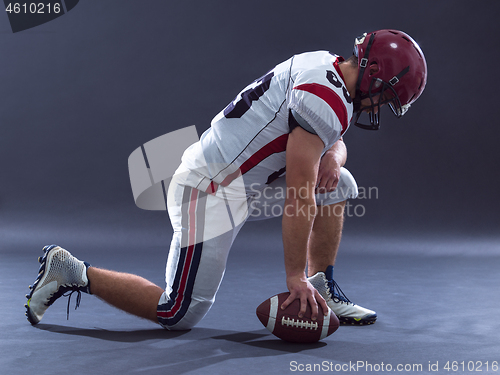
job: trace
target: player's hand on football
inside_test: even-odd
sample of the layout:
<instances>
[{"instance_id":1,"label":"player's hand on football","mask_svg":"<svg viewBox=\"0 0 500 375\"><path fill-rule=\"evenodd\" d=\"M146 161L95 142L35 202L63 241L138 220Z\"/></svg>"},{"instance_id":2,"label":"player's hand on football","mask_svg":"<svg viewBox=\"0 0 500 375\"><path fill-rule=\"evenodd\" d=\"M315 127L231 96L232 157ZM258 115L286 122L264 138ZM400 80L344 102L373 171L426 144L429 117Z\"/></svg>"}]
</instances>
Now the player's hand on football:
<instances>
[{"instance_id":1,"label":"player's hand on football","mask_svg":"<svg viewBox=\"0 0 500 375\"><path fill-rule=\"evenodd\" d=\"M328 308L326 303L322 296L319 293L306 278L305 274L295 276L287 277L287 286L290 293L289 297L285 300L281 306L281 309L285 309L296 299L300 299L300 308L298 316L302 318L306 312L307 304L309 303L311 307L311 319L316 320L318 313L318 302L321 307L326 317L328 313Z\"/></svg>"},{"instance_id":2,"label":"player's hand on football","mask_svg":"<svg viewBox=\"0 0 500 375\"><path fill-rule=\"evenodd\" d=\"M335 190L338 184L340 178L341 172L341 167L334 158L327 153L321 158L318 172L317 183L315 191L317 193L324 193L331 192Z\"/></svg>"}]
</instances>

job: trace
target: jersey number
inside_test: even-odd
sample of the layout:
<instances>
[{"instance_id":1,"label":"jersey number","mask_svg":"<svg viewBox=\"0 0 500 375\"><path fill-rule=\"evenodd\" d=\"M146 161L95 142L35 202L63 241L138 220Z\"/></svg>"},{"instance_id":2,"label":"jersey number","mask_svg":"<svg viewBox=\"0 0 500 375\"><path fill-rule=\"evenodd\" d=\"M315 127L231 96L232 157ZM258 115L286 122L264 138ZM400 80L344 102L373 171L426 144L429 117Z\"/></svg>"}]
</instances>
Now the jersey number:
<instances>
[{"instance_id":1,"label":"jersey number","mask_svg":"<svg viewBox=\"0 0 500 375\"><path fill-rule=\"evenodd\" d=\"M224 110L224 116L227 118L240 118L249 110L251 106L253 101L256 101L269 89L271 80L274 75L272 71L261 77L254 82L249 89L246 90L241 93L241 98L235 98Z\"/></svg>"},{"instance_id":2,"label":"jersey number","mask_svg":"<svg viewBox=\"0 0 500 375\"><path fill-rule=\"evenodd\" d=\"M331 84L338 88L342 88L344 96L347 102L350 104L352 103L352 100L349 93L348 93L346 88L342 84L336 75L333 71L328 70L326 76L326 77Z\"/></svg>"}]
</instances>

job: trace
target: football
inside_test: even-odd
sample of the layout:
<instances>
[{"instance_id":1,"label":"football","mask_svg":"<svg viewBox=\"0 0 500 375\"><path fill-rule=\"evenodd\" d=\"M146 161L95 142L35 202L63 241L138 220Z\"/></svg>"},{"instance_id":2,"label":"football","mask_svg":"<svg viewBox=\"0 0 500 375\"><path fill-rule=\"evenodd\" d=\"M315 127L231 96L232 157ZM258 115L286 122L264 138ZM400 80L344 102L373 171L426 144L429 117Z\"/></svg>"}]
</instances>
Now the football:
<instances>
[{"instance_id":1,"label":"football","mask_svg":"<svg viewBox=\"0 0 500 375\"><path fill-rule=\"evenodd\" d=\"M309 303L303 317L299 319L298 314L300 307L300 300L295 300L284 310L280 309L281 304L288 298L290 292L285 292L274 296L261 303L257 308L256 313L259 320L273 335L285 341L304 343L312 343L323 339L334 333L339 328L339 321L336 315L329 309L329 314L324 317L322 308L318 305L319 310L317 319L315 321L311 320L311 309Z\"/></svg>"}]
</instances>

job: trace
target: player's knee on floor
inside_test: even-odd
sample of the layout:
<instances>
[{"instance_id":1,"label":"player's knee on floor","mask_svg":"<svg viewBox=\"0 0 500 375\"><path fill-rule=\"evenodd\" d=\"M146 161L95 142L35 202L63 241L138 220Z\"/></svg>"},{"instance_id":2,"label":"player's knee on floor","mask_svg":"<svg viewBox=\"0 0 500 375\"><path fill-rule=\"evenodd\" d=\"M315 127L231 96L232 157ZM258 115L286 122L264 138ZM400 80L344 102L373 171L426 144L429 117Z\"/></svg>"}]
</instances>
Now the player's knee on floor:
<instances>
[{"instance_id":1,"label":"player's knee on floor","mask_svg":"<svg viewBox=\"0 0 500 375\"><path fill-rule=\"evenodd\" d=\"M196 300L188 298L180 298L182 299L171 298L164 292L157 307L157 318L160 325L169 330L188 330L192 328L203 319L213 304L213 300ZM180 303L175 301L181 301Z\"/></svg>"}]
</instances>

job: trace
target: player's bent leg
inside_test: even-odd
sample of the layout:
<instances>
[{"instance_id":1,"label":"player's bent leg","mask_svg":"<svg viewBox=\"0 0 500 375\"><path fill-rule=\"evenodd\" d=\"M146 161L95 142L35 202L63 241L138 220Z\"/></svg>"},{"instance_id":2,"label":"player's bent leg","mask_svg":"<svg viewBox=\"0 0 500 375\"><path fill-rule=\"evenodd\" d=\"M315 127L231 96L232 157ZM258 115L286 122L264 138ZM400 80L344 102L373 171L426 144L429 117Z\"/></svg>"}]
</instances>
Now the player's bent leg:
<instances>
[{"instance_id":1,"label":"player's bent leg","mask_svg":"<svg viewBox=\"0 0 500 375\"><path fill-rule=\"evenodd\" d=\"M358 191L356 183L350 172L342 168L339 183L336 190L331 193L319 194L315 197L319 206L313 226L308 254L308 274L313 276L308 278L312 285L318 290L329 306L335 313L343 324L365 325L374 323L377 318L376 312L353 303L347 298L333 278L333 268L340 243L343 226L345 203L347 199L356 197Z\"/></svg>"},{"instance_id":2,"label":"player's bent leg","mask_svg":"<svg viewBox=\"0 0 500 375\"><path fill-rule=\"evenodd\" d=\"M160 299L157 309L158 322L164 327L170 330L184 330L192 328L206 315L213 303L224 274L228 254L234 239L243 223L234 228L221 221L229 221L226 203L220 196L211 195L190 187L170 184L169 193L169 214L174 230L174 234L169 252L166 270L166 279L167 287ZM241 202L246 205L246 201Z\"/></svg>"},{"instance_id":3,"label":"player's bent leg","mask_svg":"<svg viewBox=\"0 0 500 375\"><path fill-rule=\"evenodd\" d=\"M156 314L156 307L163 291L160 287L139 276L96 268L76 258L68 251L56 245L44 246L44 256L39 258L40 266L38 277L30 288L31 292L27 295L28 301L26 305L26 315L31 324L38 324L47 310L59 297L77 292L77 306L78 308L82 292L95 295L106 302L124 311L157 323Z\"/></svg>"},{"instance_id":4,"label":"player's bent leg","mask_svg":"<svg viewBox=\"0 0 500 375\"><path fill-rule=\"evenodd\" d=\"M313 275L318 272L323 271L330 265L334 265L341 239L344 221L344 210L346 201L324 206L318 206L317 214L314 221L311 233L310 240L311 245L308 249L308 260L307 267L308 275Z\"/></svg>"},{"instance_id":5,"label":"player's bent leg","mask_svg":"<svg viewBox=\"0 0 500 375\"><path fill-rule=\"evenodd\" d=\"M228 253L233 241L234 234L229 232L210 240L190 246L184 247L178 246L180 233L175 236L169 255L167 266L167 289L162 295L158 304L157 313L158 322L165 328L171 330L185 330L193 328L209 311L215 300L215 296L218 290L224 274Z\"/></svg>"}]
</instances>

